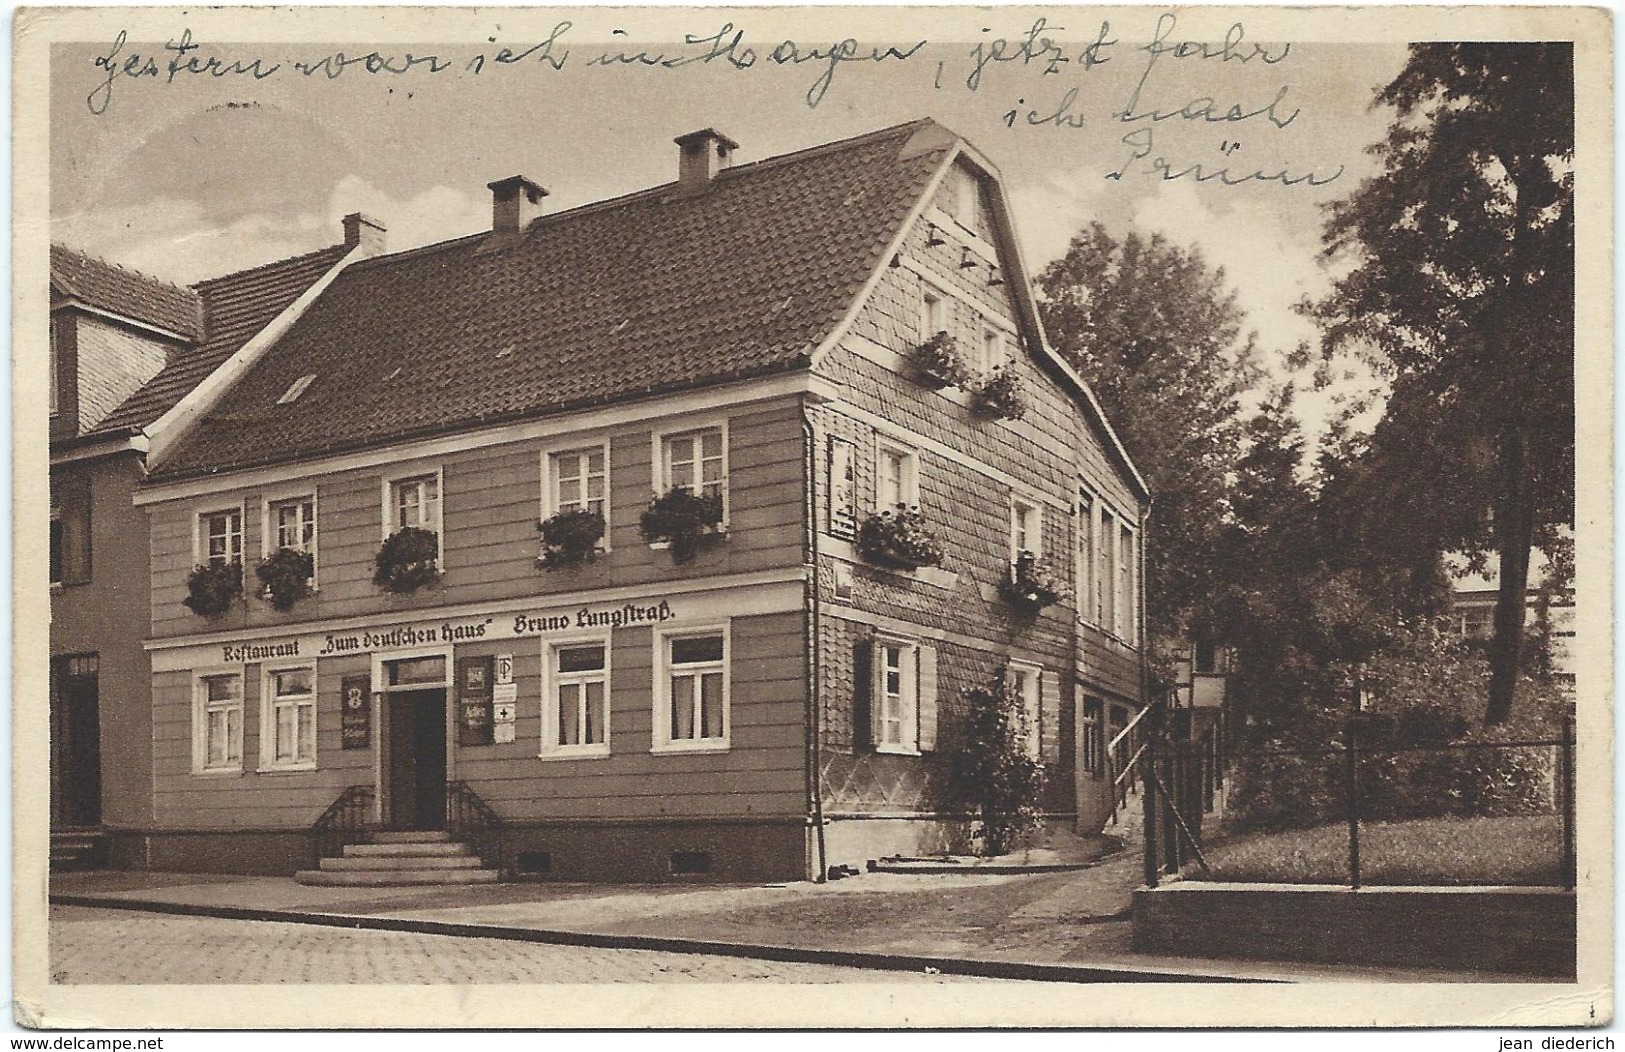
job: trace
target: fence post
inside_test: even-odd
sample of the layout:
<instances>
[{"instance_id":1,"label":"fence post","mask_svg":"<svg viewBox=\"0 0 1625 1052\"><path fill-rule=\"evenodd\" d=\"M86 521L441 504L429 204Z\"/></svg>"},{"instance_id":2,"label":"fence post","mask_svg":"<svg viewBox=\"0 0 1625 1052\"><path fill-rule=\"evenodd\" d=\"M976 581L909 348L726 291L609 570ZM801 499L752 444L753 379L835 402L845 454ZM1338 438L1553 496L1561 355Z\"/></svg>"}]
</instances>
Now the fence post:
<instances>
[{"instance_id":1,"label":"fence post","mask_svg":"<svg viewBox=\"0 0 1625 1052\"><path fill-rule=\"evenodd\" d=\"M1562 794L1562 866L1566 889L1573 890L1577 883L1577 859L1575 839L1575 785L1574 752L1575 735L1574 714L1570 712L1565 714L1563 721L1562 743L1560 751Z\"/></svg>"},{"instance_id":2,"label":"fence post","mask_svg":"<svg viewBox=\"0 0 1625 1052\"><path fill-rule=\"evenodd\" d=\"M1359 805L1357 767L1356 719L1352 718L1348 721L1346 732L1346 793L1349 833L1349 872L1351 889L1358 889L1360 885L1359 820Z\"/></svg>"},{"instance_id":3,"label":"fence post","mask_svg":"<svg viewBox=\"0 0 1625 1052\"><path fill-rule=\"evenodd\" d=\"M1146 732L1146 743L1140 761L1145 765L1142 771L1143 793L1144 876L1147 887L1155 889L1158 885L1158 856L1156 822L1156 782L1154 776L1156 753L1157 728L1149 725ZM1155 720L1154 713L1148 720Z\"/></svg>"}]
</instances>

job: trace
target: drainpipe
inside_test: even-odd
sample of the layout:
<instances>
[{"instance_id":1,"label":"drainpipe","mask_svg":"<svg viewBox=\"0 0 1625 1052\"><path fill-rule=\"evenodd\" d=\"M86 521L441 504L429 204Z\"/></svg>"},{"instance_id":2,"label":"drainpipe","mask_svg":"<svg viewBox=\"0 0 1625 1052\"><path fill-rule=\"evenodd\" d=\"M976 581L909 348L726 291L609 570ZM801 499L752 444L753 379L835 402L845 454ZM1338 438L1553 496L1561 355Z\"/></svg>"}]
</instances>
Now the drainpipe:
<instances>
[{"instance_id":1,"label":"drainpipe","mask_svg":"<svg viewBox=\"0 0 1625 1052\"><path fill-rule=\"evenodd\" d=\"M804 399L802 405L802 427L804 439L804 484L806 523L804 557L808 570L804 583L807 618L808 657L806 677L807 779L810 812L815 829L817 868L814 883L827 882L828 871L821 787L821 708L819 691L821 684L821 633L819 571L819 535L815 484L816 474L816 438L809 407Z\"/></svg>"}]
</instances>

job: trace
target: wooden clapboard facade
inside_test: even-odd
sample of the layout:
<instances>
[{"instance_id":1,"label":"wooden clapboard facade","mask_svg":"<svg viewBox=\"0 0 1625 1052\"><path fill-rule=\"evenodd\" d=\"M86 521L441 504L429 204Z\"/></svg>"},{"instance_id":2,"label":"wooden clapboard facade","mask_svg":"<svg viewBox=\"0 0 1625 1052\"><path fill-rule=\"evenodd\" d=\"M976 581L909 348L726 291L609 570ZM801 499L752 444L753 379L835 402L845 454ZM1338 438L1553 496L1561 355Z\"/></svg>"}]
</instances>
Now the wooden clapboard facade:
<instances>
[{"instance_id":1,"label":"wooden clapboard facade","mask_svg":"<svg viewBox=\"0 0 1625 1052\"><path fill-rule=\"evenodd\" d=\"M677 182L599 205L548 215L540 186L518 177L493 183L493 230L420 250L352 259L216 386L180 409L184 432L154 451L152 474L135 499L151 523L152 815L146 851L154 868L287 872L310 864L312 826L339 798L363 799L370 824L434 828L451 793L473 794L501 820L504 869L558 879L791 879L964 839L967 822L946 803L944 776L957 745L965 690L1009 674L1027 691L1056 821L1098 830L1108 796L1101 754L1112 712L1140 705L1139 586L1145 490L1082 381L1046 347L993 167L946 128L923 121L765 161L731 166L734 143L710 130L682 138ZM990 418L962 388L923 385L905 357L935 329L951 333L979 368L1018 371L1027 409L1019 420ZM945 551L940 567L883 569L859 554L857 531L883 502L915 504ZM641 528L652 497L686 486L721 500L721 520L686 561ZM1023 618L999 594L1018 547L1038 552L1080 595ZM436 579L404 593L374 583L380 546L408 525L433 534ZM538 523L567 510L601 514L606 531L595 555L581 566L546 567ZM286 547L310 556L309 592L281 611L261 591L254 567ZM196 566L241 564L244 592L207 617L187 605Z\"/></svg>"}]
</instances>

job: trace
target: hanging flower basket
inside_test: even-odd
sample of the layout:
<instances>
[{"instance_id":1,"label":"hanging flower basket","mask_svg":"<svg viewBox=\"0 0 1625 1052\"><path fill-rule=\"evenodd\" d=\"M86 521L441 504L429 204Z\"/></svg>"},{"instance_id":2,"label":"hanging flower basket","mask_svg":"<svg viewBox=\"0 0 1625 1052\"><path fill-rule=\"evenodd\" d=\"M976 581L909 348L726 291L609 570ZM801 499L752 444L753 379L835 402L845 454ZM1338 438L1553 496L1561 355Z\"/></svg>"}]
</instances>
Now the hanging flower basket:
<instances>
[{"instance_id":1,"label":"hanging flower basket","mask_svg":"<svg viewBox=\"0 0 1625 1052\"><path fill-rule=\"evenodd\" d=\"M959 351L955 338L945 331L939 331L927 340L912 349L906 356L917 382L931 389L939 389L949 386L963 386L970 378L970 370L963 356Z\"/></svg>"},{"instance_id":2,"label":"hanging flower basket","mask_svg":"<svg viewBox=\"0 0 1625 1052\"><path fill-rule=\"evenodd\" d=\"M900 503L895 508L868 515L858 529L856 544L858 552L866 561L891 568L912 570L925 566L939 566L945 554L919 508Z\"/></svg>"},{"instance_id":3,"label":"hanging flower basket","mask_svg":"<svg viewBox=\"0 0 1625 1052\"><path fill-rule=\"evenodd\" d=\"M650 543L669 542L674 563L685 563L695 555L704 539L714 534L723 520L723 503L720 495L695 494L685 487L677 487L654 498L641 516L640 527L643 538Z\"/></svg>"},{"instance_id":4,"label":"hanging flower basket","mask_svg":"<svg viewBox=\"0 0 1625 1052\"><path fill-rule=\"evenodd\" d=\"M416 527L404 527L385 540L375 558L374 583L387 591L400 594L411 593L424 586L436 583L439 579L438 561L439 541L435 532Z\"/></svg>"},{"instance_id":5,"label":"hanging flower basket","mask_svg":"<svg viewBox=\"0 0 1625 1052\"><path fill-rule=\"evenodd\" d=\"M568 568L579 566L595 558L599 542L605 534L605 523L601 513L579 508L559 512L538 524L538 529L541 534L541 551L536 563L544 569Z\"/></svg>"},{"instance_id":6,"label":"hanging flower basket","mask_svg":"<svg viewBox=\"0 0 1625 1052\"><path fill-rule=\"evenodd\" d=\"M995 366L985 378L973 390L973 403L977 412L987 417L998 419L1020 420L1025 414L1028 407L1021 379L1013 363Z\"/></svg>"},{"instance_id":7,"label":"hanging flower basket","mask_svg":"<svg viewBox=\"0 0 1625 1052\"><path fill-rule=\"evenodd\" d=\"M1030 551L1023 550L1017 557L1008 574L1001 579L999 588L1002 598L1018 611L1030 615L1064 600L1067 594L1066 585Z\"/></svg>"},{"instance_id":8,"label":"hanging flower basket","mask_svg":"<svg viewBox=\"0 0 1625 1052\"><path fill-rule=\"evenodd\" d=\"M257 564L255 572L261 586L261 595L269 601L275 610L285 613L297 603L312 594L310 580L314 575L314 561L310 553L290 548L281 548Z\"/></svg>"},{"instance_id":9,"label":"hanging flower basket","mask_svg":"<svg viewBox=\"0 0 1625 1052\"><path fill-rule=\"evenodd\" d=\"M243 595L243 567L239 561L223 564L207 564L195 566L188 578L188 594L182 603L200 617L213 618L223 614Z\"/></svg>"}]
</instances>

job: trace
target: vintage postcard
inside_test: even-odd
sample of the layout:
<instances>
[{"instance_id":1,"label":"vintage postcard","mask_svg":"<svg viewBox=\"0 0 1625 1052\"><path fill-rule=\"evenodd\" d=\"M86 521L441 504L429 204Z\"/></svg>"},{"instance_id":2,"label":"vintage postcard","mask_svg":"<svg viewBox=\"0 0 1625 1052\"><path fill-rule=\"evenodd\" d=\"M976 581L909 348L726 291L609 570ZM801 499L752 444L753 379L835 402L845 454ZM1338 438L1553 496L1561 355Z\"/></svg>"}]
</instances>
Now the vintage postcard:
<instances>
[{"instance_id":1,"label":"vintage postcard","mask_svg":"<svg viewBox=\"0 0 1625 1052\"><path fill-rule=\"evenodd\" d=\"M34 8L14 19L15 922L17 1022L43 1028L1604 1026L1613 1019L1611 18L1586 8L1000 8Z\"/></svg>"}]
</instances>

